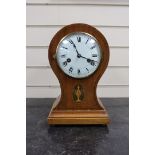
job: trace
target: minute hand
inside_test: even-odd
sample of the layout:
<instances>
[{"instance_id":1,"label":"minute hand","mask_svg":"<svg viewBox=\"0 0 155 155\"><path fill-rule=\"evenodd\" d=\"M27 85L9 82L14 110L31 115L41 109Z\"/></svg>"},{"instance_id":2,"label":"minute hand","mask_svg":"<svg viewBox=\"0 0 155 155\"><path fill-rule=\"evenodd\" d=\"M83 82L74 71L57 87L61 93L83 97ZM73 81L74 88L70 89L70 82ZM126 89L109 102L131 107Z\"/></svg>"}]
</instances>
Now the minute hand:
<instances>
[{"instance_id":1,"label":"minute hand","mask_svg":"<svg viewBox=\"0 0 155 155\"><path fill-rule=\"evenodd\" d=\"M80 55L78 51L74 42L70 39L69 43L70 42L72 44L76 51L78 57Z\"/></svg>"}]
</instances>

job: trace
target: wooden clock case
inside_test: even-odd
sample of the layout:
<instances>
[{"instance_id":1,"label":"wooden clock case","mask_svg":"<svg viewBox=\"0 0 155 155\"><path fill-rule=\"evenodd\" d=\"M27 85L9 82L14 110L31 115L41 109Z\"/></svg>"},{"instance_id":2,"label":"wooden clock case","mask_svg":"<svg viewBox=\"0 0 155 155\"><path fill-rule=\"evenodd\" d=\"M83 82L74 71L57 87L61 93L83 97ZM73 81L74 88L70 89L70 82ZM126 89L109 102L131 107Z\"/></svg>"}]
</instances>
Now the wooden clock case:
<instances>
[{"instance_id":1,"label":"wooden clock case","mask_svg":"<svg viewBox=\"0 0 155 155\"><path fill-rule=\"evenodd\" d=\"M57 32L56 34L51 41L48 52L48 56L51 67L53 71L57 77L59 81L61 89L61 94L55 101L49 114L48 119L48 123L49 125L54 124L108 124L109 122L109 117L107 112L100 99L98 98L97 97L96 92L97 84L102 75L105 71L108 65L109 57L109 47L107 42L104 36L95 28L89 25L80 23L76 23L78 24L73 24L66 26ZM93 74L85 78L78 79L70 77L63 72L58 65L56 58L56 53L57 47L60 41L67 35L76 32L84 32L89 34L95 37L97 40L100 46L102 56L101 61L98 68L97 69ZM82 93L83 97L83 98L78 101L74 99L75 94L76 96L77 87L80 87L80 96Z\"/></svg>"}]
</instances>

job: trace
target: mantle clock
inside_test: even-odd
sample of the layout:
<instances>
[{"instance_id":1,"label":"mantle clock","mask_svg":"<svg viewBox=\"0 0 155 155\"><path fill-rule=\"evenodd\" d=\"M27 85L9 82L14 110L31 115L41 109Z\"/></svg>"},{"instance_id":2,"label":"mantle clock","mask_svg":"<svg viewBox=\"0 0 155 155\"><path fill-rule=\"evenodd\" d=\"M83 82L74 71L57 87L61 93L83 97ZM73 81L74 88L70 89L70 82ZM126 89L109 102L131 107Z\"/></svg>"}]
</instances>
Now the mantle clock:
<instances>
[{"instance_id":1,"label":"mantle clock","mask_svg":"<svg viewBox=\"0 0 155 155\"><path fill-rule=\"evenodd\" d=\"M57 32L51 41L49 46L48 55L49 61L52 69L59 81L61 90L61 94L54 102L48 117L48 125L57 124L108 124L110 120L107 112L100 99L97 97L96 92L97 84L108 65L109 57L109 47L107 42L105 38L102 33L92 26L85 24L79 23L68 25Z\"/></svg>"}]
</instances>

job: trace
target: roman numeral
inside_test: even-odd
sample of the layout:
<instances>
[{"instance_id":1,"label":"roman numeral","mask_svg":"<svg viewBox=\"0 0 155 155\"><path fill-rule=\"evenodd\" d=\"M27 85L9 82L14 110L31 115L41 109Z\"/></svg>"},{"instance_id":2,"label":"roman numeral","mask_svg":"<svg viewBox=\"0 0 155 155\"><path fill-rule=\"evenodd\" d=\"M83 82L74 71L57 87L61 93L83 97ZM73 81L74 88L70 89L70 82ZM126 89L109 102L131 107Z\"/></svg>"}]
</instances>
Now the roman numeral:
<instances>
[{"instance_id":1,"label":"roman numeral","mask_svg":"<svg viewBox=\"0 0 155 155\"><path fill-rule=\"evenodd\" d=\"M91 49L93 49L97 46L95 45L90 48Z\"/></svg>"},{"instance_id":2,"label":"roman numeral","mask_svg":"<svg viewBox=\"0 0 155 155\"><path fill-rule=\"evenodd\" d=\"M88 38L85 44L87 44L89 40L89 38Z\"/></svg>"},{"instance_id":3,"label":"roman numeral","mask_svg":"<svg viewBox=\"0 0 155 155\"><path fill-rule=\"evenodd\" d=\"M63 65L64 67L67 66L67 61L63 62Z\"/></svg>"},{"instance_id":4,"label":"roman numeral","mask_svg":"<svg viewBox=\"0 0 155 155\"><path fill-rule=\"evenodd\" d=\"M85 44L87 44L89 40L89 38L88 38Z\"/></svg>"},{"instance_id":5,"label":"roman numeral","mask_svg":"<svg viewBox=\"0 0 155 155\"><path fill-rule=\"evenodd\" d=\"M89 72L88 68L85 69Z\"/></svg>"},{"instance_id":6,"label":"roman numeral","mask_svg":"<svg viewBox=\"0 0 155 155\"><path fill-rule=\"evenodd\" d=\"M60 58L65 58L67 56L64 54L60 56L62 57Z\"/></svg>"},{"instance_id":7,"label":"roman numeral","mask_svg":"<svg viewBox=\"0 0 155 155\"><path fill-rule=\"evenodd\" d=\"M75 49L76 47L76 46L72 40L70 38L69 41L73 46Z\"/></svg>"},{"instance_id":8,"label":"roman numeral","mask_svg":"<svg viewBox=\"0 0 155 155\"><path fill-rule=\"evenodd\" d=\"M69 73L72 73L73 69L71 66L69 69Z\"/></svg>"},{"instance_id":9,"label":"roman numeral","mask_svg":"<svg viewBox=\"0 0 155 155\"><path fill-rule=\"evenodd\" d=\"M70 38L69 42L72 44L74 44L74 43Z\"/></svg>"},{"instance_id":10,"label":"roman numeral","mask_svg":"<svg viewBox=\"0 0 155 155\"><path fill-rule=\"evenodd\" d=\"M80 74L80 69L79 70L78 68L77 73Z\"/></svg>"},{"instance_id":11,"label":"roman numeral","mask_svg":"<svg viewBox=\"0 0 155 155\"><path fill-rule=\"evenodd\" d=\"M77 41L80 42L81 42L81 37L77 37Z\"/></svg>"},{"instance_id":12,"label":"roman numeral","mask_svg":"<svg viewBox=\"0 0 155 155\"><path fill-rule=\"evenodd\" d=\"M95 65L96 66L94 61L90 61L92 62L90 63L93 67Z\"/></svg>"},{"instance_id":13,"label":"roman numeral","mask_svg":"<svg viewBox=\"0 0 155 155\"><path fill-rule=\"evenodd\" d=\"M92 54L92 57L97 57L97 54Z\"/></svg>"},{"instance_id":14,"label":"roman numeral","mask_svg":"<svg viewBox=\"0 0 155 155\"><path fill-rule=\"evenodd\" d=\"M67 49L69 48L62 46L61 45L62 48Z\"/></svg>"}]
</instances>

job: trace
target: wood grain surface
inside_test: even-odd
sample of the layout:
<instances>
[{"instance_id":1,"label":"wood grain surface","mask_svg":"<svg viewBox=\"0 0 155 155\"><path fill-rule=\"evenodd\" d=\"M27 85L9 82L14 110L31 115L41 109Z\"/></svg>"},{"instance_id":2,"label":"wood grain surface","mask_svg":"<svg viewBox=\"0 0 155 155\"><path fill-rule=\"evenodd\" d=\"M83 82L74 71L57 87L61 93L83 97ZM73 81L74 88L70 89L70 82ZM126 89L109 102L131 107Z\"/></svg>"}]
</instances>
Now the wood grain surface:
<instances>
[{"instance_id":1,"label":"wood grain surface","mask_svg":"<svg viewBox=\"0 0 155 155\"><path fill-rule=\"evenodd\" d=\"M53 70L59 81L61 89L61 93L60 98L55 101L54 107L51 111L48 117L48 123L51 124L88 124L97 124L105 124L109 123L108 115L101 103L97 100L96 90L98 82L102 75L105 71L108 65L109 59L109 47L107 42L104 36L95 28L89 25L80 23L76 23L78 24L73 24L66 26L57 32L56 34L51 41L49 48L48 56L51 67ZM84 32L89 34L95 37L98 42L100 46L102 57L101 56L101 61L96 71L91 75L85 78L78 79L70 77L63 72L59 67L55 56L57 47L62 38L63 38L67 35L76 32ZM84 98L78 103L77 104L73 98L73 92L75 88L76 85L80 85L83 88ZM74 114L72 115L68 114L68 110L71 110ZM60 117L60 112L61 110L61 114L64 117ZM86 117L81 117L81 115L83 116L83 114L87 116Z\"/></svg>"}]
</instances>

